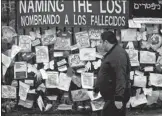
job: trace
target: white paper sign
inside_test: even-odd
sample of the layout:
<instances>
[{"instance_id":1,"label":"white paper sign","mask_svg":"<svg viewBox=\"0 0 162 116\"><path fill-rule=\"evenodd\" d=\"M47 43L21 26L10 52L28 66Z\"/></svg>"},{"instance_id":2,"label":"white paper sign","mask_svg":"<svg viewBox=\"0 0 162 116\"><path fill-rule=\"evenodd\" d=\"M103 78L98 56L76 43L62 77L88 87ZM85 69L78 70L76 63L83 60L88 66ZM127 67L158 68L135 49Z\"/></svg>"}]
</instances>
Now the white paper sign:
<instances>
[{"instance_id":1,"label":"white paper sign","mask_svg":"<svg viewBox=\"0 0 162 116\"><path fill-rule=\"evenodd\" d=\"M57 109L60 110L64 111L68 110L72 110L72 105L62 104L60 104Z\"/></svg>"},{"instance_id":2,"label":"white paper sign","mask_svg":"<svg viewBox=\"0 0 162 116\"><path fill-rule=\"evenodd\" d=\"M36 46L40 44L40 42L41 44L40 39L35 39L37 40L32 41L32 46Z\"/></svg>"},{"instance_id":3,"label":"white paper sign","mask_svg":"<svg viewBox=\"0 0 162 116\"><path fill-rule=\"evenodd\" d=\"M132 66L139 66L138 55L138 50L130 49L126 49L126 51L128 54L130 59L131 65Z\"/></svg>"},{"instance_id":4,"label":"white paper sign","mask_svg":"<svg viewBox=\"0 0 162 116\"><path fill-rule=\"evenodd\" d=\"M57 87L59 83L59 79L58 72L54 71L47 71L48 78L46 80L46 88L57 88Z\"/></svg>"},{"instance_id":5,"label":"white paper sign","mask_svg":"<svg viewBox=\"0 0 162 116\"><path fill-rule=\"evenodd\" d=\"M72 80L74 84L75 84L79 87L81 87L81 78L74 75L73 77L72 75Z\"/></svg>"},{"instance_id":6,"label":"white paper sign","mask_svg":"<svg viewBox=\"0 0 162 116\"><path fill-rule=\"evenodd\" d=\"M144 76L144 72L143 72L136 70L135 71L135 75L142 76Z\"/></svg>"},{"instance_id":7,"label":"white paper sign","mask_svg":"<svg viewBox=\"0 0 162 116\"><path fill-rule=\"evenodd\" d=\"M102 97L100 93L100 92L95 96L94 97L94 92L92 91L87 91L87 93L89 97L92 101L95 100L96 100Z\"/></svg>"},{"instance_id":8,"label":"white paper sign","mask_svg":"<svg viewBox=\"0 0 162 116\"><path fill-rule=\"evenodd\" d=\"M20 81L19 82L19 93L20 99L25 101L27 97L27 94L30 88L30 86Z\"/></svg>"},{"instance_id":9,"label":"white paper sign","mask_svg":"<svg viewBox=\"0 0 162 116\"><path fill-rule=\"evenodd\" d=\"M19 38L19 45L21 48L21 52L31 52L31 43L32 37L27 35L20 35Z\"/></svg>"},{"instance_id":10,"label":"white paper sign","mask_svg":"<svg viewBox=\"0 0 162 116\"><path fill-rule=\"evenodd\" d=\"M23 82L31 86L34 86L34 80L26 80Z\"/></svg>"},{"instance_id":11,"label":"white paper sign","mask_svg":"<svg viewBox=\"0 0 162 116\"><path fill-rule=\"evenodd\" d=\"M13 45L11 49L11 58L13 59L17 54L18 53L21 51L21 47L17 46L18 45Z\"/></svg>"},{"instance_id":12,"label":"white paper sign","mask_svg":"<svg viewBox=\"0 0 162 116\"><path fill-rule=\"evenodd\" d=\"M152 96L152 93L153 89L151 88L143 88L143 89L145 95Z\"/></svg>"},{"instance_id":13,"label":"white paper sign","mask_svg":"<svg viewBox=\"0 0 162 116\"><path fill-rule=\"evenodd\" d=\"M133 80L134 75L134 71L131 71L130 74L130 80Z\"/></svg>"},{"instance_id":14,"label":"white paper sign","mask_svg":"<svg viewBox=\"0 0 162 116\"><path fill-rule=\"evenodd\" d=\"M10 66L12 59L11 58L7 56L2 53L1 58L2 56L2 63L8 68Z\"/></svg>"},{"instance_id":15,"label":"white paper sign","mask_svg":"<svg viewBox=\"0 0 162 116\"><path fill-rule=\"evenodd\" d=\"M152 24L162 24L162 18L133 18L133 21L137 23L141 23Z\"/></svg>"},{"instance_id":16,"label":"white paper sign","mask_svg":"<svg viewBox=\"0 0 162 116\"><path fill-rule=\"evenodd\" d=\"M41 96L39 96L37 100L37 103L41 111L43 110L44 107L45 109L45 106Z\"/></svg>"},{"instance_id":17,"label":"white paper sign","mask_svg":"<svg viewBox=\"0 0 162 116\"><path fill-rule=\"evenodd\" d=\"M54 52L53 55L55 57L62 57L63 56L63 52Z\"/></svg>"},{"instance_id":18,"label":"white paper sign","mask_svg":"<svg viewBox=\"0 0 162 116\"><path fill-rule=\"evenodd\" d=\"M41 91L45 92L46 88L44 84L45 83L43 83L39 85L37 89L38 91L42 90Z\"/></svg>"},{"instance_id":19,"label":"white paper sign","mask_svg":"<svg viewBox=\"0 0 162 116\"><path fill-rule=\"evenodd\" d=\"M58 67L58 70L61 72L67 71L67 66L65 65Z\"/></svg>"},{"instance_id":20,"label":"white paper sign","mask_svg":"<svg viewBox=\"0 0 162 116\"><path fill-rule=\"evenodd\" d=\"M16 97L16 87L11 86L7 85L2 85L2 98L10 98L15 99Z\"/></svg>"},{"instance_id":21,"label":"white paper sign","mask_svg":"<svg viewBox=\"0 0 162 116\"><path fill-rule=\"evenodd\" d=\"M78 45L76 44L74 45L73 45L69 48L71 48L71 51L78 49Z\"/></svg>"},{"instance_id":22,"label":"white paper sign","mask_svg":"<svg viewBox=\"0 0 162 116\"><path fill-rule=\"evenodd\" d=\"M79 52L80 58L80 60L87 61L97 60L96 59L96 48L82 48L82 50L81 48Z\"/></svg>"},{"instance_id":23,"label":"white paper sign","mask_svg":"<svg viewBox=\"0 0 162 116\"><path fill-rule=\"evenodd\" d=\"M159 96L159 91L152 91L152 95L151 96L147 96L147 102L148 100L147 105L150 105L154 103L157 103Z\"/></svg>"},{"instance_id":24,"label":"white paper sign","mask_svg":"<svg viewBox=\"0 0 162 116\"><path fill-rule=\"evenodd\" d=\"M84 32L79 32L75 33L76 41L79 48L83 48L91 46L90 45L88 33L87 31L82 31Z\"/></svg>"},{"instance_id":25,"label":"white paper sign","mask_svg":"<svg viewBox=\"0 0 162 116\"><path fill-rule=\"evenodd\" d=\"M81 73L81 78L82 88L93 89L94 83L94 74L92 73Z\"/></svg>"},{"instance_id":26,"label":"white paper sign","mask_svg":"<svg viewBox=\"0 0 162 116\"><path fill-rule=\"evenodd\" d=\"M8 68L6 66L2 65L2 73L4 77L6 73Z\"/></svg>"},{"instance_id":27,"label":"white paper sign","mask_svg":"<svg viewBox=\"0 0 162 116\"><path fill-rule=\"evenodd\" d=\"M149 76L150 84L158 87L162 87L162 74L150 73L150 78Z\"/></svg>"},{"instance_id":28,"label":"white paper sign","mask_svg":"<svg viewBox=\"0 0 162 116\"><path fill-rule=\"evenodd\" d=\"M144 67L144 71L147 72L151 72L155 69L154 68L153 66L146 66L148 67Z\"/></svg>"},{"instance_id":29,"label":"white paper sign","mask_svg":"<svg viewBox=\"0 0 162 116\"><path fill-rule=\"evenodd\" d=\"M99 100L95 101L91 101L92 111L95 111L102 110L104 106L105 102L102 100Z\"/></svg>"},{"instance_id":30,"label":"white paper sign","mask_svg":"<svg viewBox=\"0 0 162 116\"><path fill-rule=\"evenodd\" d=\"M59 66L63 65L67 63L65 59L60 60L62 61L57 62L58 67Z\"/></svg>"},{"instance_id":31,"label":"white paper sign","mask_svg":"<svg viewBox=\"0 0 162 116\"><path fill-rule=\"evenodd\" d=\"M47 73L44 69L40 69L40 73L41 73L43 79L47 79L48 77Z\"/></svg>"},{"instance_id":32,"label":"white paper sign","mask_svg":"<svg viewBox=\"0 0 162 116\"><path fill-rule=\"evenodd\" d=\"M71 93L73 101L84 101L89 99L89 97L87 93L87 90L83 89L78 89L80 90L75 90L71 91Z\"/></svg>"},{"instance_id":33,"label":"white paper sign","mask_svg":"<svg viewBox=\"0 0 162 116\"><path fill-rule=\"evenodd\" d=\"M50 45L55 43L56 41L56 34L54 33L50 35L48 35L44 34L41 39L42 39L42 44L45 45Z\"/></svg>"},{"instance_id":34,"label":"white paper sign","mask_svg":"<svg viewBox=\"0 0 162 116\"><path fill-rule=\"evenodd\" d=\"M65 37L57 37L56 42L54 45L54 49L57 50L71 50L70 45L71 47L70 36L69 38Z\"/></svg>"},{"instance_id":35,"label":"white paper sign","mask_svg":"<svg viewBox=\"0 0 162 116\"><path fill-rule=\"evenodd\" d=\"M146 87L147 79L147 77L145 76L134 76L134 82L133 86L140 87Z\"/></svg>"},{"instance_id":36,"label":"white paper sign","mask_svg":"<svg viewBox=\"0 0 162 116\"><path fill-rule=\"evenodd\" d=\"M69 61L70 68L71 67L76 67L85 65L85 63L84 62L80 60L80 55L78 54L71 54L68 59Z\"/></svg>"},{"instance_id":37,"label":"white paper sign","mask_svg":"<svg viewBox=\"0 0 162 116\"><path fill-rule=\"evenodd\" d=\"M45 111L47 111L52 108L52 104L47 104L45 108Z\"/></svg>"},{"instance_id":38,"label":"white paper sign","mask_svg":"<svg viewBox=\"0 0 162 116\"><path fill-rule=\"evenodd\" d=\"M128 19L129 27L130 28L141 28L141 23L135 22L134 21L130 19L129 21Z\"/></svg>"},{"instance_id":39,"label":"white paper sign","mask_svg":"<svg viewBox=\"0 0 162 116\"><path fill-rule=\"evenodd\" d=\"M48 96L46 97L50 100L57 100L57 96L53 95L55 96Z\"/></svg>"},{"instance_id":40,"label":"white paper sign","mask_svg":"<svg viewBox=\"0 0 162 116\"><path fill-rule=\"evenodd\" d=\"M145 64L155 64L156 62L156 54L154 52L144 51L140 51L140 63Z\"/></svg>"},{"instance_id":41,"label":"white paper sign","mask_svg":"<svg viewBox=\"0 0 162 116\"><path fill-rule=\"evenodd\" d=\"M136 40L137 36L137 30L135 29L122 29L121 32L121 40L124 41L137 41L137 38Z\"/></svg>"},{"instance_id":42,"label":"white paper sign","mask_svg":"<svg viewBox=\"0 0 162 116\"><path fill-rule=\"evenodd\" d=\"M146 96L143 94L136 96L130 98L130 102L132 107L134 107L144 104L148 103L147 102Z\"/></svg>"},{"instance_id":43,"label":"white paper sign","mask_svg":"<svg viewBox=\"0 0 162 116\"><path fill-rule=\"evenodd\" d=\"M27 108L32 108L33 106L34 101L30 100L27 100L27 99L24 101L20 99L18 105L20 105Z\"/></svg>"},{"instance_id":44,"label":"white paper sign","mask_svg":"<svg viewBox=\"0 0 162 116\"><path fill-rule=\"evenodd\" d=\"M64 73L60 73L59 78L59 83L58 88L65 91L69 91L69 89L71 82L71 78L70 78Z\"/></svg>"},{"instance_id":45,"label":"white paper sign","mask_svg":"<svg viewBox=\"0 0 162 116\"><path fill-rule=\"evenodd\" d=\"M37 46L35 47L36 55L36 62L38 63L49 62L49 58L48 47L46 46Z\"/></svg>"},{"instance_id":46,"label":"white paper sign","mask_svg":"<svg viewBox=\"0 0 162 116\"><path fill-rule=\"evenodd\" d=\"M101 33L104 31L101 29L90 29L88 30L89 38L90 39L101 39Z\"/></svg>"}]
</instances>

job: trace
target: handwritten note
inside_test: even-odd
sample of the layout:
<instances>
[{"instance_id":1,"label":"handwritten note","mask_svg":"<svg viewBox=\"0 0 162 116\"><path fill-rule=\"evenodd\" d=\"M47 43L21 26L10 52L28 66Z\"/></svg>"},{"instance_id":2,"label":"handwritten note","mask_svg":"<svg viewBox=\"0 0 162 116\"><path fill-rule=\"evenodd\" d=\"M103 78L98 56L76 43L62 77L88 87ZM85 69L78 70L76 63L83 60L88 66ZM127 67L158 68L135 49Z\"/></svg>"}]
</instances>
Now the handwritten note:
<instances>
[{"instance_id":1,"label":"handwritten note","mask_svg":"<svg viewBox=\"0 0 162 116\"><path fill-rule=\"evenodd\" d=\"M39 63L45 62L49 62L49 58L48 47L46 46L37 46L35 47L36 55L36 62Z\"/></svg>"},{"instance_id":2,"label":"handwritten note","mask_svg":"<svg viewBox=\"0 0 162 116\"><path fill-rule=\"evenodd\" d=\"M2 85L2 98L10 98L15 99L16 97L16 87L11 86L7 85Z\"/></svg>"},{"instance_id":3,"label":"handwritten note","mask_svg":"<svg viewBox=\"0 0 162 116\"><path fill-rule=\"evenodd\" d=\"M81 48L79 52L80 58L80 60L87 61L97 60L96 59L96 48L82 48L82 50Z\"/></svg>"}]
</instances>

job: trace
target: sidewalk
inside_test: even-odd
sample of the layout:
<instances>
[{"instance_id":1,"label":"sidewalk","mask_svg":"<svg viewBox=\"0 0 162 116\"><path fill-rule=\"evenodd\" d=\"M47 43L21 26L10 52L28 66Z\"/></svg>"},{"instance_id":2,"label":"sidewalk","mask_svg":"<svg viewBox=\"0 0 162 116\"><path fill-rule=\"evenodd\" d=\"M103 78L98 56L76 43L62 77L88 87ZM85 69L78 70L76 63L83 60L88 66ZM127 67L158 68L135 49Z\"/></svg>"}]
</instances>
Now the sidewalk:
<instances>
[{"instance_id":1,"label":"sidewalk","mask_svg":"<svg viewBox=\"0 0 162 116\"><path fill-rule=\"evenodd\" d=\"M129 111L127 112L127 116L162 116L162 107L161 109L155 110L150 110L141 112L137 111Z\"/></svg>"},{"instance_id":2,"label":"sidewalk","mask_svg":"<svg viewBox=\"0 0 162 116\"><path fill-rule=\"evenodd\" d=\"M68 114L64 113L66 114L63 113L57 114L50 113L46 113L42 114L41 112L39 113L29 113L25 112L27 113L23 112L25 113L21 112L16 112L12 113L8 113L5 115L1 115L4 116L100 116L95 113L91 114L78 114L80 113L76 114L72 114L66 113ZM126 116L162 116L162 107L161 109L155 110L140 111L139 110L135 111L128 111Z\"/></svg>"}]
</instances>

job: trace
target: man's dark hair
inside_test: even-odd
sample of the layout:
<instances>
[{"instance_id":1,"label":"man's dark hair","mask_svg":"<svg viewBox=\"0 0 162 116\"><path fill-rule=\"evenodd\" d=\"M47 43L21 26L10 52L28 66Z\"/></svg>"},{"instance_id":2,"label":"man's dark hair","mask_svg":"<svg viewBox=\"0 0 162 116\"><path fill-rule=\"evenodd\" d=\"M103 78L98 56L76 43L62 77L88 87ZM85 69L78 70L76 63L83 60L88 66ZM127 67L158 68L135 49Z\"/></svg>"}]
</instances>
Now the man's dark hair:
<instances>
[{"instance_id":1,"label":"man's dark hair","mask_svg":"<svg viewBox=\"0 0 162 116\"><path fill-rule=\"evenodd\" d=\"M101 36L101 37L103 41L107 40L109 43L113 44L117 44L118 42L115 35L112 31L106 31L102 33Z\"/></svg>"}]
</instances>

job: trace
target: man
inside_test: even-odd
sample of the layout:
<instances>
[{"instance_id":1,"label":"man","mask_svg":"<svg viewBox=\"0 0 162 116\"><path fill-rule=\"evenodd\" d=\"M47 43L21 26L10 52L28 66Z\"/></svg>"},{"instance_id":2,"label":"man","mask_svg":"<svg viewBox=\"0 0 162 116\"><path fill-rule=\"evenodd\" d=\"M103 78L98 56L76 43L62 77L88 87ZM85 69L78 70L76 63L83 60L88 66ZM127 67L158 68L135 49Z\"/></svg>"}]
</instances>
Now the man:
<instances>
[{"instance_id":1,"label":"man","mask_svg":"<svg viewBox=\"0 0 162 116\"><path fill-rule=\"evenodd\" d=\"M101 41L100 47L102 47L106 53L103 58L101 66L99 70L97 80L96 85L94 89L94 95L100 91L100 92L102 96L105 101L105 103L104 107L102 111L102 116L125 116L126 112L126 103L128 102L130 95L129 72L130 74L130 61L128 55L124 49L118 45L118 42L114 33L110 31L106 31L108 32L103 32L101 35L102 40Z\"/></svg>"}]
</instances>

